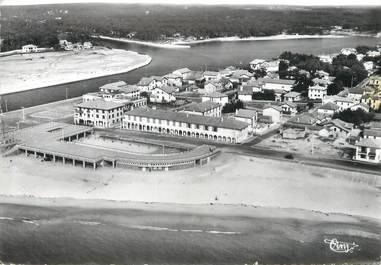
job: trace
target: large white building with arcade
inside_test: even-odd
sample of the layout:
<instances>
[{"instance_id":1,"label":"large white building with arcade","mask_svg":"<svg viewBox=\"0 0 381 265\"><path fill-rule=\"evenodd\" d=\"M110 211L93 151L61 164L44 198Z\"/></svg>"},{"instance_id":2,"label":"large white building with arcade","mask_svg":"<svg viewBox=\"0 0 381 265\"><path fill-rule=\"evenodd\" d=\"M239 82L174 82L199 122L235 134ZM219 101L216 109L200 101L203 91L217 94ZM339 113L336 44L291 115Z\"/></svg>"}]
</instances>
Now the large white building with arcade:
<instances>
[{"instance_id":1,"label":"large white building with arcade","mask_svg":"<svg viewBox=\"0 0 381 265\"><path fill-rule=\"evenodd\" d=\"M174 135L187 137L191 137L214 141L218 141L230 143L239 143L248 138L249 130L249 124L244 122L229 118L212 117L196 115L192 114L161 110L156 110L140 108L137 108L125 113L122 123L122 128L126 129L143 131Z\"/></svg>"}]
</instances>

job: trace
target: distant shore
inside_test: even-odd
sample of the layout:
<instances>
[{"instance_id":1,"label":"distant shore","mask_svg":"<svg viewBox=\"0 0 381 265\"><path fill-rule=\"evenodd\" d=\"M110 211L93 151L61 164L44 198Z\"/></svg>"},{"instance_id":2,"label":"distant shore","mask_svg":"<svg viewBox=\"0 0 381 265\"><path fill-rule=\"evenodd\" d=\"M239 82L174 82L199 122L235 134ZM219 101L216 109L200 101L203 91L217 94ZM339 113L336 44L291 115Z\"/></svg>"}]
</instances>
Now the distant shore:
<instances>
[{"instance_id":1,"label":"distant shore","mask_svg":"<svg viewBox=\"0 0 381 265\"><path fill-rule=\"evenodd\" d=\"M151 62L152 58L148 55L144 55L131 51L127 51L119 49L110 49L98 47L94 49L77 52L55 52L41 53L19 54L0 58L0 62L4 69L0 74L0 95L23 91L67 83L116 74L125 73L147 65Z\"/></svg>"},{"instance_id":2,"label":"distant shore","mask_svg":"<svg viewBox=\"0 0 381 265\"><path fill-rule=\"evenodd\" d=\"M105 36L92 36L92 37L106 40L110 40L128 43L136 44L153 47L159 48L172 49L177 49L190 48L190 46L186 45L179 45L175 43L159 43L144 41L135 40L123 38L116 38Z\"/></svg>"}]
</instances>

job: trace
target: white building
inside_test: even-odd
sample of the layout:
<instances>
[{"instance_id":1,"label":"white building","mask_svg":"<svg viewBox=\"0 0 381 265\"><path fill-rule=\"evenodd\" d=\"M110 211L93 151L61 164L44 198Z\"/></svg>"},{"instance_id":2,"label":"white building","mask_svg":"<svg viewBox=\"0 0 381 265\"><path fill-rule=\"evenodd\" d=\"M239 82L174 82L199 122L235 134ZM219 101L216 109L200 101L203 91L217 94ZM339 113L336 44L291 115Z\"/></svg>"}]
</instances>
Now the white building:
<instances>
[{"instance_id":1,"label":"white building","mask_svg":"<svg viewBox=\"0 0 381 265\"><path fill-rule=\"evenodd\" d=\"M180 68L182 69L178 69L172 72L172 73L176 75L181 76L182 79L187 79L192 74L192 70L191 70L187 68Z\"/></svg>"},{"instance_id":2,"label":"white building","mask_svg":"<svg viewBox=\"0 0 381 265\"><path fill-rule=\"evenodd\" d=\"M159 86L159 83L161 86L161 82L156 82L156 80L150 77L143 77L138 83L137 85L141 91L143 91L148 92L154 89L154 88Z\"/></svg>"},{"instance_id":3,"label":"white building","mask_svg":"<svg viewBox=\"0 0 381 265\"><path fill-rule=\"evenodd\" d=\"M259 81L263 83L262 89L265 90L282 90L286 92L290 92L295 84L295 80L280 79L260 78Z\"/></svg>"},{"instance_id":4,"label":"white building","mask_svg":"<svg viewBox=\"0 0 381 265\"><path fill-rule=\"evenodd\" d=\"M222 83L216 80L212 80L210 81L206 81L204 85L204 89L200 89L199 91L205 94L213 93L214 92L221 91L223 88Z\"/></svg>"},{"instance_id":5,"label":"white building","mask_svg":"<svg viewBox=\"0 0 381 265\"><path fill-rule=\"evenodd\" d=\"M38 48L37 46L32 44L30 44L22 46L22 53L27 53L38 52Z\"/></svg>"},{"instance_id":6,"label":"white building","mask_svg":"<svg viewBox=\"0 0 381 265\"><path fill-rule=\"evenodd\" d=\"M344 48L342 49L341 50L341 54L342 54L347 56L351 54L355 54L355 55L357 54L357 50L354 48Z\"/></svg>"},{"instance_id":7,"label":"white building","mask_svg":"<svg viewBox=\"0 0 381 265\"><path fill-rule=\"evenodd\" d=\"M182 75L172 73L164 76L163 79L165 79L167 85L172 86L180 87L182 86L182 82L183 78Z\"/></svg>"},{"instance_id":8,"label":"white building","mask_svg":"<svg viewBox=\"0 0 381 265\"><path fill-rule=\"evenodd\" d=\"M242 88L238 91L238 99L242 101L243 102L245 102L252 101L253 93L251 89L250 88L248 89L244 87Z\"/></svg>"},{"instance_id":9,"label":"white building","mask_svg":"<svg viewBox=\"0 0 381 265\"><path fill-rule=\"evenodd\" d=\"M123 120L123 128L133 130L145 131L172 135L197 138L207 140L217 141L229 143L239 143L248 138L249 128L249 124L229 118L220 118L196 115L192 114L161 110L143 109L135 109L125 113Z\"/></svg>"},{"instance_id":10,"label":"white building","mask_svg":"<svg viewBox=\"0 0 381 265\"><path fill-rule=\"evenodd\" d=\"M254 70L257 70L261 69L261 65L265 62L267 61L263 59L255 59L253 60L249 63L251 68Z\"/></svg>"},{"instance_id":11,"label":"white building","mask_svg":"<svg viewBox=\"0 0 381 265\"><path fill-rule=\"evenodd\" d=\"M161 87L157 87L152 90L150 96L150 101L153 103L168 103L176 101L176 98L174 94L177 90L175 87L167 86L163 86Z\"/></svg>"},{"instance_id":12,"label":"white building","mask_svg":"<svg viewBox=\"0 0 381 265\"><path fill-rule=\"evenodd\" d=\"M380 51L368 51L367 54L367 56L371 57L375 57L380 56L381 52L380 54Z\"/></svg>"},{"instance_id":13,"label":"white building","mask_svg":"<svg viewBox=\"0 0 381 265\"><path fill-rule=\"evenodd\" d=\"M340 108L340 107L334 103L333 102L329 102L321 106L317 109L318 114L322 114L328 116L332 116L341 109Z\"/></svg>"},{"instance_id":14,"label":"white building","mask_svg":"<svg viewBox=\"0 0 381 265\"><path fill-rule=\"evenodd\" d=\"M365 70L369 71L373 69L374 68L374 64L373 61L367 61L363 63Z\"/></svg>"},{"instance_id":15,"label":"white building","mask_svg":"<svg viewBox=\"0 0 381 265\"><path fill-rule=\"evenodd\" d=\"M118 82L109 83L102 86L98 89L102 92L109 93L115 93L119 92L121 87L123 87L127 85L126 82L122 81L116 81Z\"/></svg>"},{"instance_id":16,"label":"white building","mask_svg":"<svg viewBox=\"0 0 381 265\"><path fill-rule=\"evenodd\" d=\"M99 100L90 101L81 103L76 106L75 110L74 119L74 123L80 125L89 125L102 128L108 128L118 124L122 121L122 117L125 109L125 105L121 103L117 103L109 101Z\"/></svg>"},{"instance_id":17,"label":"white building","mask_svg":"<svg viewBox=\"0 0 381 265\"><path fill-rule=\"evenodd\" d=\"M315 99L313 100L319 99L323 100L323 99L327 94L327 87L318 85L315 85L308 88L308 98L311 99Z\"/></svg>"},{"instance_id":18,"label":"white building","mask_svg":"<svg viewBox=\"0 0 381 265\"><path fill-rule=\"evenodd\" d=\"M213 102L209 101L203 101L205 102L196 103L194 102L184 106L178 111L181 112L198 115L205 116L215 117L219 117L221 116L222 106L218 103Z\"/></svg>"},{"instance_id":19,"label":"white building","mask_svg":"<svg viewBox=\"0 0 381 265\"><path fill-rule=\"evenodd\" d=\"M223 106L228 103L228 96L225 94L217 92L212 92L214 93L207 94L202 96L202 102L208 101L212 101L213 102L218 103L222 106Z\"/></svg>"},{"instance_id":20,"label":"white building","mask_svg":"<svg viewBox=\"0 0 381 265\"><path fill-rule=\"evenodd\" d=\"M236 112L234 116L235 119L249 124L250 126L250 131L251 131L256 127L257 117L257 113L255 110L245 109L238 109L240 110L236 110Z\"/></svg>"},{"instance_id":21,"label":"white building","mask_svg":"<svg viewBox=\"0 0 381 265\"><path fill-rule=\"evenodd\" d=\"M84 42L83 44L83 48L86 49L91 49L93 46L91 42Z\"/></svg>"},{"instance_id":22,"label":"white building","mask_svg":"<svg viewBox=\"0 0 381 265\"><path fill-rule=\"evenodd\" d=\"M263 110L263 116L271 117L270 118L271 122L274 123L278 123L281 121L282 113L282 108L279 106L271 105L267 105L269 106L265 106L265 107Z\"/></svg>"},{"instance_id":23,"label":"white building","mask_svg":"<svg viewBox=\"0 0 381 265\"><path fill-rule=\"evenodd\" d=\"M362 138L355 144L356 148L356 154L354 158L356 160L371 163L381 163L381 139Z\"/></svg>"},{"instance_id":24,"label":"white building","mask_svg":"<svg viewBox=\"0 0 381 265\"><path fill-rule=\"evenodd\" d=\"M219 73L215 71L205 71L204 73L203 71L203 76L206 82L207 81L214 80L218 80L220 77Z\"/></svg>"},{"instance_id":25,"label":"white building","mask_svg":"<svg viewBox=\"0 0 381 265\"><path fill-rule=\"evenodd\" d=\"M342 111L350 108L356 104L358 102L354 102L351 98L334 95L335 96L327 96L323 98L322 103L325 104L329 102L330 102L334 103L340 107L339 111Z\"/></svg>"}]
</instances>

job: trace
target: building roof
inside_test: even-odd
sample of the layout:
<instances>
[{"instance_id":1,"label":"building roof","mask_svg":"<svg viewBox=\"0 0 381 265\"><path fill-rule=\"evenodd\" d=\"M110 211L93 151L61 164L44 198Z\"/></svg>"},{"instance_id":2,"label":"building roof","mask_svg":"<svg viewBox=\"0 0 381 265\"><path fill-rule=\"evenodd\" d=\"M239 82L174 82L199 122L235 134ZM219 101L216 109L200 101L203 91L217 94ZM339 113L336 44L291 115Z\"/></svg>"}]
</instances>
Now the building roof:
<instances>
[{"instance_id":1,"label":"building roof","mask_svg":"<svg viewBox=\"0 0 381 265\"><path fill-rule=\"evenodd\" d=\"M281 79L264 78L260 78L257 80L259 80L264 83L283 84L286 85L294 85L296 81L295 80Z\"/></svg>"},{"instance_id":2,"label":"building roof","mask_svg":"<svg viewBox=\"0 0 381 265\"><path fill-rule=\"evenodd\" d=\"M165 86L154 88L157 89L161 90L168 94L172 94L177 91L177 88L172 86L168 86L164 85Z\"/></svg>"},{"instance_id":3,"label":"building roof","mask_svg":"<svg viewBox=\"0 0 381 265\"><path fill-rule=\"evenodd\" d=\"M311 86L307 89L311 90L309 89L319 90L323 90L321 91L327 90L327 87L326 86L314 85L315 86Z\"/></svg>"},{"instance_id":4,"label":"building roof","mask_svg":"<svg viewBox=\"0 0 381 265\"><path fill-rule=\"evenodd\" d=\"M267 60L261 59L256 59L252 60L249 64L253 64L254 65L263 63Z\"/></svg>"},{"instance_id":5,"label":"building roof","mask_svg":"<svg viewBox=\"0 0 381 265\"><path fill-rule=\"evenodd\" d=\"M354 124L345 122L339 119L334 119L329 122L332 124L332 125L344 130L345 130L349 132L354 126Z\"/></svg>"},{"instance_id":6,"label":"building roof","mask_svg":"<svg viewBox=\"0 0 381 265\"><path fill-rule=\"evenodd\" d=\"M255 110L245 109L240 109L236 111L235 117L239 117L251 119L254 117L256 117L257 113Z\"/></svg>"},{"instance_id":7,"label":"building roof","mask_svg":"<svg viewBox=\"0 0 381 265\"><path fill-rule=\"evenodd\" d=\"M215 71L206 71L202 74L205 76L218 76L219 73Z\"/></svg>"},{"instance_id":8,"label":"building roof","mask_svg":"<svg viewBox=\"0 0 381 265\"><path fill-rule=\"evenodd\" d=\"M251 87L249 87L243 86L242 90L240 90L238 91L238 95L253 95L253 91Z\"/></svg>"},{"instance_id":9,"label":"building roof","mask_svg":"<svg viewBox=\"0 0 381 265\"><path fill-rule=\"evenodd\" d=\"M340 107L334 103L333 102L329 102L319 107L318 109L327 110L338 111L336 110L340 109Z\"/></svg>"},{"instance_id":10,"label":"building roof","mask_svg":"<svg viewBox=\"0 0 381 265\"><path fill-rule=\"evenodd\" d=\"M202 97L216 98L219 98L228 97L227 95L219 92L213 92L208 94L207 94Z\"/></svg>"},{"instance_id":11,"label":"building roof","mask_svg":"<svg viewBox=\"0 0 381 265\"><path fill-rule=\"evenodd\" d=\"M123 86L127 85L126 82L122 81L116 81L118 82L109 83L104 85L99 88L101 89L118 89Z\"/></svg>"},{"instance_id":12,"label":"building roof","mask_svg":"<svg viewBox=\"0 0 381 265\"><path fill-rule=\"evenodd\" d=\"M182 78L182 76L172 73L170 73L166 75L162 78L171 79Z\"/></svg>"},{"instance_id":13,"label":"building roof","mask_svg":"<svg viewBox=\"0 0 381 265\"><path fill-rule=\"evenodd\" d=\"M283 101L285 102L280 102L279 106L280 105L281 106L286 105L292 108L297 108L297 105L295 103L287 101Z\"/></svg>"},{"instance_id":14,"label":"building roof","mask_svg":"<svg viewBox=\"0 0 381 265\"><path fill-rule=\"evenodd\" d=\"M308 113L306 113L301 115L293 117L288 121L291 123L297 124L310 125L314 125L316 123L317 119L312 115Z\"/></svg>"},{"instance_id":15,"label":"building roof","mask_svg":"<svg viewBox=\"0 0 381 265\"><path fill-rule=\"evenodd\" d=\"M218 103L210 101L203 101L205 102L196 103L194 102L187 105L183 107L183 111L202 112L203 113L212 109L214 109L220 106Z\"/></svg>"},{"instance_id":16,"label":"building roof","mask_svg":"<svg viewBox=\"0 0 381 265\"><path fill-rule=\"evenodd\" d=\"M154 80L150 77L142 77L138 83L137 85L140 86L147 86Z\"/></svg>"},{"instance_id":17,"label":"building roof","mask_svg":"<svg viewBox=\"0 0 381 265\"><path fill-rule=\"evenodd\" d=\"M264 106L263 110L270 108L271 108L280 112L282 112L283 111L281 107L281 106L276 105L272 105L268 104L269 105Z\"/></svg>"},{"instance_id":18,"label":"building roof","mask_svg":"<svg viewBox=\"0 0 381 265\"><path fill-rule=\"evenodd\" d=\"M191 70L188 68L182 68L178 69L172 72L178 72L182 74L188 73L192 71L193 70Z\"/></svg>"},{"instance_id":19,"label":"building roof","mask_svg":"<svg viewBox=\"0 0 381 265\"><path fill-rule=\"evenodd\" d=\"M124 104L120 103L116 103L111 101L97 100L93 100L95 101L89 101L81 103L76 105L78 107L92 109L107 110L116 109L114 108L124 107Z\"/></svg>"},{"instance_id":20,"label":"building roof","mask_svg":"<svg viewBox=\"0 0 381 265\"><path fill-rule=\"evenodd\" d=\"M356 146L367 147L379 149L381 148L381 140L378 139L362 138L355 144Z\"/></svg>"},{"instance_id":21,"label":"building roof","mask_svg":"<svg viewBox=\"0 0 381 265\"><path fill-rule=\"evenodd\" d=\"M289 92L288 93L284 95L284 97L288 97L293 98L297 97L301 95L301 93L293 91Z\"/></svg>"},{"instance_id":22,"label":"building roof","mask_svg":"<svg viewBox=\"0 0 381 265\"><path fill-rule=\"evenodd\" d=\"M186 123L197 124L209 126L219 127L228 129L241 130L249 126L247 123L243 122L230 118L219 118L206 116L202 116L194 114L183 113L163 110L154 110L146 108L136 108L124 114L126 115L131 115L143 117L153 118L157 119L174 121Z\"/></svg>"},{"instance_id":23,"label":"building roof","mask_svg":"<svg viewBox=\"0 0 381 265\"><path fill-rule=\"evenodd\" d=\"M186 80L200 80L204 78L203 76L203 72L201 71L191 71L188 76L185 77Z\"/></svg>"},{"instance_id":24,"label":"building roof","mask_svg":"<svg viewBox=\"0 0 381 265\"><path fill-rule=\"evenodd\" d=\"M365 137L365 135L373 137L381 137L381 129L380 129L374 128L376 129L364 129L363 133L364 135Z\"/></svg>"},{"instance_id":25,"label":"building roof","mask_svg":"<svg viewBox=\"0 0 381 265\"><path fill-rule=\"evenodd\" d=\"M141 91L140 90L138 87L139 86L133 85L128 85L120 87L119 92L122 93L129 93Z\"/></svg>"}]
</instances>

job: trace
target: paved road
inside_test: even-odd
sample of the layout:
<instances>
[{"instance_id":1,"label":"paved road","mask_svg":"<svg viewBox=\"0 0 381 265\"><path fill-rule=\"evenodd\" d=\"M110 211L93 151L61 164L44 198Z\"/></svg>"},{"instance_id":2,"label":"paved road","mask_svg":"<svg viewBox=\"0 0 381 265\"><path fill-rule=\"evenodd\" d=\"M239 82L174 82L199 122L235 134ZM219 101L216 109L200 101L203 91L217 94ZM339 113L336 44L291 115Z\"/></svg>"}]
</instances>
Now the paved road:
<instances>
[{"instance_id":1,"label":"paved road","mask_svg":"<svg viewBox=\"0 0 381 265\"><path fill-rule=\"evenodd\" d=\"M291 152L289 152L256 147L252 145L259 143L262 140L275 134L275 131L263 136L257 137L247 143L241 144L232 144L213 142L200 139L179 137L146 132L125 130L126 129L96 129L98 130L125 137L147 138L164 141L170 141L195 145L206 144L213 145L220 148L222 151L227 152L264 158L283 160L288 160L284 157ZM353 171L374 174L381 176L381 165L375 165L362 163L347 159L315 157L306 156L296 153L292 153L293 159L289 161L305 164Z\"/></svg>"}]
</instances>

